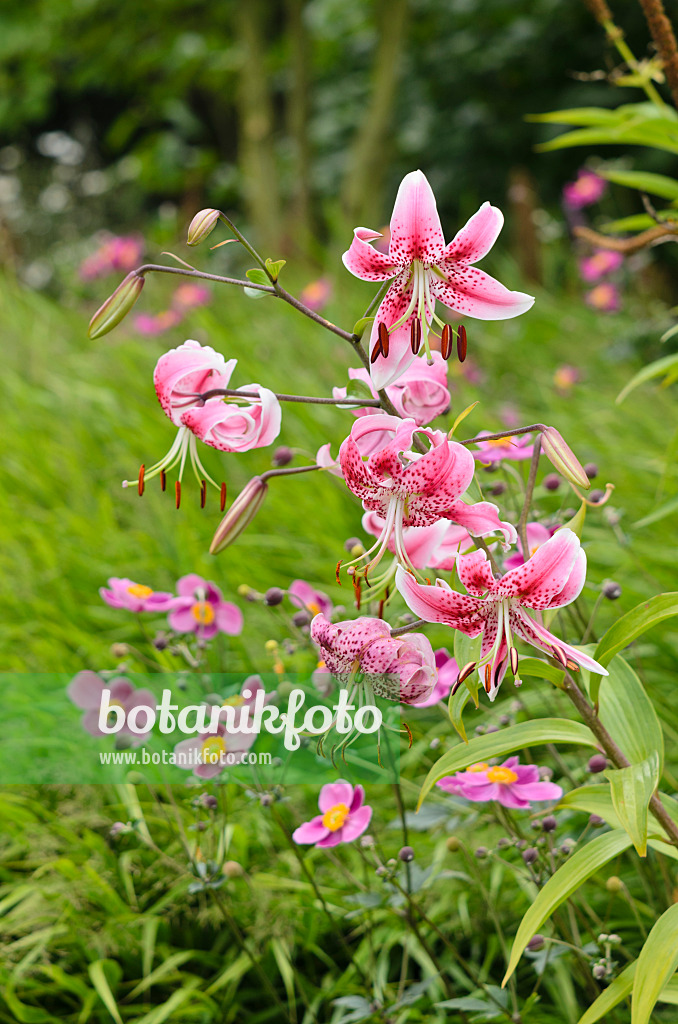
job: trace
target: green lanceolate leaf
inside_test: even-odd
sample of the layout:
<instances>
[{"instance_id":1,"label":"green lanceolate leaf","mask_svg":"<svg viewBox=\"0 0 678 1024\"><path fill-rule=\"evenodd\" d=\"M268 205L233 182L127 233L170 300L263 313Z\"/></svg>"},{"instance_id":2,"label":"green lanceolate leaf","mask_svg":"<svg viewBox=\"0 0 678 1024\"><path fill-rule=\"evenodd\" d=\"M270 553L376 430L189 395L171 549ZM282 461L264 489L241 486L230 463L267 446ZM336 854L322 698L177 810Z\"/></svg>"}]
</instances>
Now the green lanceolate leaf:
<instances>
[{"instance_id":1,"label":"green lanceolate leaf","mask_svg":"<svg viewBox=\"0 0 678 1024\"><path fill-rule=\"evenodd\" d=\"M623 830L616 830L595 838L571 856L556 872L541 890L521 922L512 947L508 967L502 984L505 985L514 971L521 956L531 938L558 907L577 891L579 887L605 864L625 850L631 845L631 840Z\"/></svg>"},{"instance_id":2,"label":"green lanceolate leaf","mask_svg":"<svg viewBox=\"0 0 678 1024\"><path fill-rule=\"evenodd\" d=\"M597 646L594 656L595 660L607 667L614 655L655 625L670 617L678 615L678 591L658 595L638 605L619 619L604 635Z\"/></svg>"},{"instance_id":3,"label":"green lanceolate leaf","mask_svg":"<svg viewBox=\"0 0 678 1024\"><path fill-rule=\"evenodd\" d=\"M611 170L601 169L596 173L613 183L632 188L671 200L678 199L678 180L664 175L646 172Z\"/></svg>"},{"instance_id":4,"label":"green lanceolate leaf","mask_svg":"<svg viewBox=\"0 0 678 1024\"><path fill-rule=\"evenodd\" d=\"M116 1024L122 1024L122 1020L106 973L121 975L121 969L116 961L100 959L90 964L88 968L89 975L95 989Z\"/></svg>"},{"instance_id":5,"label":"green lanceolate leaf","mask_svg":"<svg viewBox=\"0 0 678 1024\"><path fill-rule=\"evenodd\" d=\"M651 797L656 790L659 778L659 753L654 751L642 762L620 769L609 770L604 773L610 783L612 804L622 826L630 837L638 854L644 857L647 852L648 818L648 806Z\"/></svg>"},{"instance_id":6,"label":"green lanceolate leaf","mask_svg":"<svg viewBox=\"0 0 678 1024\"><path fill-rule=\"evenodd\" d=\"M671 372L678 368L678 352L674 354L664 357L649 364L644 367L627 383L618 396L616 401L619 405L634 389L650 380Z\"/></svg>"},{"instance_id":7,"label":"green lanceolate leaf","mask_svg":"<svg viewBox=\"0 0 678 1024\"><path fill-rule=\"evenodd\" d=\"M473 672L457 689L455 693L450 696L448 703L448 712L454 728L465 744L468 742L466 732L462 718L464 708L470 697L478 708L478 698L479 682L477 673ZM469 638L459 630L454 632L454 655L459 671L472 662L476 662L479 657L481 638Z\"/></svg>"},{"instance_id":8,"label":"green lanceolate leaf","mask_svg":"<svg viewBox=\"0 0 678 1024\"><path fill-rule=\"evenodd\" d=\"M557 667L541 660L537 658L530 657L520 658L519 667L519 677L532 677L541 678L551 682L559 688L564 680L564 671Z\"/></svg>"},{"instance_id":9,"label":"green lanceolate leaf","mask_svg":"<svg viewBox=\"0 0 678 1024\"><path fill-rule=\"evenodd\" d=\"M466 744L459 744L444 754L430 770L422 787L419 802L419 806L436 781L456 771L464 769L472 764L536 745L555 743L569 743L586 746L597 747L597 741L587 727L577 722L559 718L546 718L539 720L525 722L503 729L498 732L475 737Z\"/></svg>"},{"instance_id":10,"label":"green lanceolate leaf","mask_svg":"<svg viewBox=\"0 0 678 1024\"><path fill-rule=\"evenodd\" d=\"M632 1013L631 1024L648 1024L655 1005L664 987L678 967L678 904L674 904L661 916L652 929L638 957L632 992Z\"/></svg>"},{"instance_id":11,"label":"green lanceolate leaf","mask_svg":"<svg viewBox=\"0 0 678 1024\"><path fill-rule=\"evenodd\" d=\"M592 675L592 683L601 679L597 695L600 719L629 761L635 764L643 761L656 753L659 759L659 772L663 769L664 745L662 729L654 708L638 676L622 657L617 655L609 665L609 676L600 678Z\"/></svg>"}]
</instances>

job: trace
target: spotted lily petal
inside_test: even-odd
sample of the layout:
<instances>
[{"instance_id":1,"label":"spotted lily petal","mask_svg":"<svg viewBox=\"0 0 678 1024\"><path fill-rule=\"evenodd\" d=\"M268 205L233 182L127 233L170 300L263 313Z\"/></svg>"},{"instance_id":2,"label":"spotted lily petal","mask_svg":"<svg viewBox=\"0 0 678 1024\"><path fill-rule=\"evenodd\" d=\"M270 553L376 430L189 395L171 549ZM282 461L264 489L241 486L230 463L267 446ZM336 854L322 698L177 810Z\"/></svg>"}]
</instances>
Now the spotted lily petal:
<instances>
[{"instance_id":1,"label":"spotted lily petal","mask_svg":"<svg viewBox=\"0 0 678 1024\"><path fill-rule=\"evenodd\" d=\"M455 592L443 580L437 580L437 586L427 586L419 583L400 565L396 571L396 586L411 610L422 619L431 622L442 622L474 638L483 631L488 613L488 605L480 599Z\"/></svg>"}]
</instances>

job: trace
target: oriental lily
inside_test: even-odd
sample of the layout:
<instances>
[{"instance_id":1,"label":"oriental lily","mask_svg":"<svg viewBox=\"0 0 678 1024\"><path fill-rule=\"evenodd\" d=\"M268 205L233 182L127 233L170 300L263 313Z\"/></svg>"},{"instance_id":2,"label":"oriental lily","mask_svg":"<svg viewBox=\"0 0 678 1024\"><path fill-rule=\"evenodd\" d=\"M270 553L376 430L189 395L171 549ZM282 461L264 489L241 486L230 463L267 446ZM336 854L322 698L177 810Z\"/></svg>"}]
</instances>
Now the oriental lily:
<instances>
[{"instance_id":1,"label":"oriental lily","mask_svg":"<svg viewBox=\"0 0 678 1024\"><path fill-rule=\"evenodd\" d=\"M408 553L404 538L404 528L430 526L441 520L450 520L478 537L499 530L508 544L516 540L514 526L500 520L497 507L487 502L468 505L459 499L472 481L475 463L472 454L463 446L448 439L445 433L427 428L418 428L414 420L380 414L358 419L340 448L339 459L346 484L362 501L364 509L377 513L384 522L376 543L353 563L366 562L360 569L353 568L354 581L373 570L388 550L392 538L398 561L421 579ZM423 455L413 451L416 434L429 448ZM375 434L381 438L381 446L373 451L372 438ZM365 450L372 452L365 460Z\"/></svg>"},{"instance_id":2,"label":"oriental lily","mask_svg":"<svg viewBox=\"0 0 678 1024\"><path fill-rule=\"evenodd\" d=\"M557 659L564 667L575 670L578 665L601 675L608 675L607 671L589 656L560 640L527 613L524 609L543 610L564 607L577 598L583 586L586 572L586 558L576 534L567 529L561 529L537 550L528 561L495 580L484 551L475 551L457 558L457 572L468 593L464 595L454 591L439 578L434 586L421 585L401 567L396 572L396 585L411 610L426 621L444 623L472 637L483 634L478 666L488 696L493 700L510 662L517 679L518 660L513 635Z\"/></svg>"},{"instance_id":3,"label":"oriental lily","mask_svg":"<svg viewBox=\"0 0 678 1024\"><path fill-rule=\"evenodd\" d=\"M446 247L433 193L425 175L419 170L405 176L398 190L390 225L389 254L381 253L368 243L380 237L380 233L364 227L357 227L350 247L343 256L344 265L355 276L367 281L391 283L376 313L370 343L372 381L380 389L393 383L414 359L420 338L423 342L423 350L430 362L429 326L434 321L442 329L445 325L435 314L436 298L456 313L482 320L495 320L512 318L528 310L534 302L534 298L521 292L510 291L493 278L473 266L491 249L503 225L502 212L486 202ZM379 326L386 324L389 339L385 349L379 335Z\"/></svg>"}]
</instances>

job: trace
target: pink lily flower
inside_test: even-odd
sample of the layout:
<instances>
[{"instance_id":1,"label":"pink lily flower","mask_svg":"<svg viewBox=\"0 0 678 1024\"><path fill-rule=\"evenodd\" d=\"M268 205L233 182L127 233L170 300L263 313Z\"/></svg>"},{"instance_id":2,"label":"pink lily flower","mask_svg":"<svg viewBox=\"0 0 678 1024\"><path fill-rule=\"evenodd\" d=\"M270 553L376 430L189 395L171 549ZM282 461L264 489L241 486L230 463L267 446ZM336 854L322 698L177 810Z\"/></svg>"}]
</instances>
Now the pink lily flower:
<instances>
[{"instance_id":1,"label":"pink lily flower","mask_svg":"<svg viewBox=\"0 0 678 1024\"><path fill-rule=\"evenodd\" d=\"M173 594L166 592L154 592L150 587L135 582L127 578L118 578L114 577L108 579L108 588L101 588L99 592L101 597L111 608L123 608L135 613L144 612L163 612L169 608L174 598Z\"/></svg>"},{"instance_id":2,"label":"pink lily flower","mask_svg":"<svg viewBox=\"0 0 678 1024\"><path fill-rule=\"evenodd\" d=\"M577 598L583 586L586 573L586 556L575 533L568 529L561 529L524 564L495 579L484 551L479 550L457 558L457 573L467 592L466 596L453 591L445 581L438 579L435 586L422 585L400 566L396 573L396 586L413 613L429 622L442 622L472 637L482 634L481 652L477 666L490 699L494 700L511 658L517 669L514 635L571 668L579 665L603 676L608 672L589 656L560 640L527 614L525 609L541 610L564 607Z\"/></svg>"},{"instance_id":3,"label":"pink lily flower","mask_svg":"<svg viewBox=\"0 0 678 1024\"><path fill-rule=\"evenodd\" d=\"M435 662L437 673L437 680L429 697L416 703L416 707L422 708L432 706L448 699L450 693L458 677L460 669L454 659L444 647L434 651Z\"/></svg>"},{"instance_id":4,"label":"pink lily flower","mask_svg":"<svg viewBox=\"0 0 678 1024\"><path fill-rule=\"evenodd\" d=\"M581 168L578 173L576 181L566 184L563 188L563 197L565 205L573 209L579 209L597 202L607 189L607 181L587 168Z\"/></svg>"},{"instance_id":5,"label":"pink lily flower","mask_svg":"<svg viewBox=\"0 0 678 1024\"><path fill-rule=\"evenodd\" d=\"M510 291L494 279L474 266L492 247L503 224L503 214L486 202L446 247L432 189L420 169L405 176L398 190L390 225L390 239L388 256L368 244L381 236L378 232L362 227L355 228L351 246L343 256L344 266L359 279L376 282L393 280L376 313L370 343L371 356L378 344L378 327L383 321L390 332L388 354L379 356L371 366L371 376L376 388L381 389L396 381L415 357L411 343L411 327L417 322L421 325L424 353L429 357L428 327L434 319L441 329L444 325L435 314L436 299L455 312L482 320L510 319L528 310L535 298L520 292Z\"/></svg>"},{"instance_id":6,"label":"pink lily flower","mask_svg":"<svg viewBox=\"0 0 678 1024\"><path fill-rule=\"evenodd\" d=\"M603 312L611 313L618 312L621 307L621 294L619 288L613 282L601 282L588 292L585 296L586 303L593 309Z\"/></svg>"},{"instance_id":7,"label":"pink lily flower","mask_svg":"<svg viewBox=\"0 0 678 1024\"><path fill-rule=\"evenodd\" d=\"M533 802L559 800L563 794L562 788L555 783L539 780L539 768L534 765L520 765L518 756L514 756L507 759L502 765L491 767L483 762L472 765L466 770L443 778L437 782L438 786L445 791L465 798L473 802L486 802L495 800L505 807L513 809L528 809Z\"/></svg>"},{"instance_id":8,"label":"pink lily flower","mask_svg":"<svg viewBox=\"0 0 678 1024\"><path fill-rule=\"evenodd\" d=\"M339 459L346 484L361 500L366 510L377 512L385 522L376 544L360 558L369 559L361 574L374 568L382 558L392 537L397 557L404 566L415 569L408 557L403 536L403 528L428 526L447 518L474 535L484 535L497 531L502 533L507 543L515 542L516 534L513 525L499 520L498 507L486 501L467 506L459 497L468 487L473 477L475 464L472 454L463 446L447 439L447 434L427 428L417 428L415 421L381 414L358 419L340 448ZM390 436L390 441L364 460L362 448L366 439L375 434ZM415 433L429 442L429 450L423 455L412 450Z\"/></svg>"},{"instance_id":9,"label":"pink lily flower","mask_svg":"<svg viewBox=\"0 0 678 1024\"><path fill-rule=\"evenodd\" d=\"M294 831L292 838L298 844L311 844L324 848L355 840L368 828L372 814L372 807L363 803L365 795L363 787L359 785L354 788L346 781L340 780L321 787L318 803L322 814L303 824Z\"/></svg>"},{"instance_id":10,"label":"pink lily flower","mask_svg":"<svg viewBox=\"0 0 678 1024\"><path fill-rule=\"evenodd\" d=\"M478 451L474 452L474 458L487 466L503 460L521 461L532 457L534 447L531 441L531 435L517 435L509 437L501 438L478 442ZM489 434L489 431L484 431L480 434Z\"/></svg>"},{"instance_id":11,"label":"pink lily flower","mask_svg":"<svg viewBox=\"0 0 678 1024\"><path fill-rule=\"evenodd\" d=\"M368 697L375 695L406 704L413 704L430 697L436 678L435 660L429 640L422 634L414 633L393 637L387 623L380 619L364 617L332 624L320 613L312 621L310 631L311 638L318 648L326 667L339 682L351 690L349 703L357 687L356 676L362 675L361 683Z\"/></svg>"},{"instance_id":12,"label":"pink lily flower","mask_svg":"<svg viewBox=\"0 0 678 1024\"><path fill-rule=\"evenodd\" d=\"M309 612L314 616L320 613L327 617L331 615L333 608L333 604L330 598L323 592L316 589L306 581L297 578L290 585L287 591L288 595L296 606Z\"/></svg>"},{"instance_id":13,"label":"pink lily flower","mask_svg":"<svg viewBox=\"0 0 678 1024\"><path fill-rule=\"evenodd\" d=\"M526 528L528 547L528 559L545 543L554 535L558 527L550 529L537 522L526 523ZM504 567L505 571L512 569L524 564L528 560L524 557L520 535L517 541L518 551L512 554L504 560Z\"/></svg>"},{"instance_id":14,"label":"pink lily flower","mask_svg":"<svg viewBox=\"0 0 678 1024\"><path fill-rule=\"evenodd\" d=\"M224 721L220 721L215 731L201 733L179 742L174 748L177 767L191 771L199 778L208 779L216 777L230 764L237 764L238 756L250 750L257 738L257 732L243 732L237 729L229 729ZM230 706L241 709L240 714L249 719L249 711L253 709L257 694L263 687L261 680L258 676L250 676L243 682L241 692L224 700L222 707ZM276 690L265 694L264 707L276 698ZM212 706L207 717L211 716Z\"/></svg>"},{"instance_id":15,"label":"pink lily flower","mask_svg":"<svg viewBox=\"0 0 678 1024\"><path fill-rule=\"evenodd\" d=\"M220 632L230 635L239 635L243 627L243 616L241 610L235 605L224 600L221 590L213 583L206 580L196 574L188 574L177 581L177 593L168 616L169 625L177 633L195 632L202 640L208 640Z\"/></svg>"},{"instance_id":16,"label":"pink lily flower","mask_svg":"<svg viewBox=\"0 0 678 1024\"><path fill-rule=\"evenodd\" d=\"M592 283L609 274L614 272L620 268L624 261L624 257L622 253L602 249L597 251L592 255L581 260L579 264L579 268L582 279L588 283Z\"/></svg>"},{"instance_id":17,"label":"pink lily flower","mask_svg":"<svg viewBox=\"0 0 678 1024\"><path fill-rule=\"evenodd\" d=\"M389 386L386 391L388 397L402 418L412 418L419 426L426 425L449 408L451 401L450 393L447 387L447 364L439 352L433 351L431 365L423 360L418 360L404 371L395 383ZM374 397L379 397L366 369L350 368L348 372L350 378L360 380L369 386ZM355 416L360 417L379 413L379 409L367 407L351 410ZM334 387L332 396L338 399L346 396L347 389Z\"/></svg>"},{"instance_id":18,"label":"pink lily flower","mask_svg":"<svg viewBox=\"0 0 678 1024\"><path fill-rule=\"evenodd\" d=\"M412 565L417 569L431 568L446 571L453 569L457 555L466 551L475 546L473 539L466 529L446 520L440 520L432 525L419 527L413 526L403 528L403 541L405 550ZM376 537L381 537L386 521L375 512L366 512L362 519L362 525L364 530ZM388 542L388 550L395 555L395 541L392 535Z\"/></svg>"},{"instance_id":19,"label":"pink lily flower","mask_svg":"<svg viewBox=\"0 0 678 1024\"><path fill-rule=\"evenodd\" d=\"M343 478L343 474L338 461L333 458L331 454L331 443L326 443L319 448L316 457L316 463L320 468L325 469L334 475Z\"/></svg>"},{"instance_id":20,"label":"pink lily flower","mask_svg":"<svg viewBox=\"0 0 678 1024\"><path fill-rule=\"evenodd\" d=\"M184 412L181 418L183 425L205 443L219 450L229 452L242 452L270 445L279 434L281 425L281 407L275 393L253 382L236 390L257 393L258 399L229 397L208 399L202 406L195 406ZM228 383L218 376L209 387L228 388Z\"/></svg>"},{"instance_id":21,"label":"pink lily flower","mask_svg":"<svg viewBox=\"0 0 678 1024\"><path fill-rule=\"evenodd\" d=\"M127 717L134 708L146 707L155 714L157 699L151 691L144 689L136 689L126 678L118 677L106 682L96 672L85 670L77 674L69 684L66 691L69 698L77 707L85 711L81 722L86 731L96 737L109 735L99 729L99 717L102 693L105 688L110 690L109 706L121 706L125 712L125 723L114 736L124 738L127 744L134 747L141 745L147 740L152 730L139 734L132 731L127 724Z\"/></svg>"}]
</instances>

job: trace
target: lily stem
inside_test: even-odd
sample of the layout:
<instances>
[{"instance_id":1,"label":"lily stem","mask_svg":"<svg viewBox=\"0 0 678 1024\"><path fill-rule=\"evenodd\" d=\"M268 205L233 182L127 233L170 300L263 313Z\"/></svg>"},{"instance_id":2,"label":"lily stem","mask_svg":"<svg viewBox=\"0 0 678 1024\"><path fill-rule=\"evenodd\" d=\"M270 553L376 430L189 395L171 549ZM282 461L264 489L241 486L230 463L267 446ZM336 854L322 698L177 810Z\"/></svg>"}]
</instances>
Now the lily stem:
<instances>
[{"instance_id":1,"label":"lily stem","mask_svg":"<svg viewBox=\"0 0 678 1024\"><path fill-rule=\"evenodd\" d=\"M541 451L541 437L539 434L535 442L530 466L523 507L521 513L518 525L518 532L522 548L523 558L524 562L527 562L529 558L529 550L526 531L528 518L531 506L538 468Z\"/></svg>"}]
</instances>

